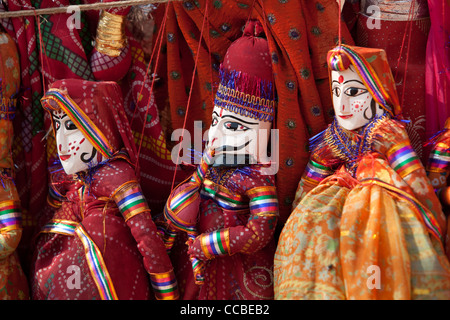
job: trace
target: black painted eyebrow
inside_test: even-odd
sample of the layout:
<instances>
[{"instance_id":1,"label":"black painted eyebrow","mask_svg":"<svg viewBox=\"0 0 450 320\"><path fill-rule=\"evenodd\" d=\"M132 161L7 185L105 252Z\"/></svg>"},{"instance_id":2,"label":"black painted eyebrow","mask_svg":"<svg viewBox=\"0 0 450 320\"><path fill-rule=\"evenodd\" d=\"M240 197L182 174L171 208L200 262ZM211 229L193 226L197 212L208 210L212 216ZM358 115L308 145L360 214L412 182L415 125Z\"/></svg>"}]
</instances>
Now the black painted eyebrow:
<instances>
[{"instance_id":1,"label":"black painted eyebrow","mask_svg":"<svg viewBox=\"0 0 450 320\"><path fill-rule=\"evenodd\" d=\"M67 116L67 114L63 114L60 118L60 116L55 116L57 115L52 114L52 117L58 119L62 119Z\"/></svg>"},{"instance_id":2,"label":"black painted eyebrow","mask_svg":"<svg viewBox=\"0 0 450 320\"><path fill-rule=\"evenodd\" d=\"M353 80L348 80L342 83L345 84L349 82L353 81L357 82L363 86L365 86L364 83L358 80L352 79ZM336 80L333 80L332 83L336 82L337 83L339 84L340 83Z\"/></svg>"},{"instance_id":3,"label":"black painted eyebrow","mask_svg":"<svg viewBox=\"0 0 450 320\"><path fill-rule=\"evenodd\" d=\"M221 117L216 113L218 112L213 111L213 114L217 114L215 115L220 118L223 118L227 117L232 118L243 123L251 125L256 125L259 123L248 122L241 119L237 117L230 115L225 115Z\"/></svg>"}]
</instances>

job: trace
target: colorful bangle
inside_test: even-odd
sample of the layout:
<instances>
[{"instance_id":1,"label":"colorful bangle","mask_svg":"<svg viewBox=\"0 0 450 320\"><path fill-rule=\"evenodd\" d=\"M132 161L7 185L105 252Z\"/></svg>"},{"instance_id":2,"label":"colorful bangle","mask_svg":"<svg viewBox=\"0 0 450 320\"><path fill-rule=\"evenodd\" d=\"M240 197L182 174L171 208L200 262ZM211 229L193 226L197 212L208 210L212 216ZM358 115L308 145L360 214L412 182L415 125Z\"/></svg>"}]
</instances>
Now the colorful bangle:
<instances>
[{"instance_id":1,"label":"colorful bangle","mask_svg":"<svg viewBox=\"0 0 450 320\"><path fill-rule=\"evenodd\" d=\"M390 149L387 153L387 157L392 167L402 178L406 176L412 172L422 167L420 161L415 152L408 141L404 142L396 145Z\"/></svg>"},{"instance_id":2,"label":"colorful bangle","mask_svg":"<svg viewBox=\"0 0 450 320\"><path fill-rule=\"evenodd\" d=\"M276 187L272 186L261 186L263 187L258 187L251 189L246 192L250 200L249 205L251 214L254 215L269 214L278 215L279 209L278 204L278 200L277 196Z\"/></svg>"},{"instance_id":3,"label":"colorful bangle","mask_svg":"<svg viewBox=\"0 0 450 320\"><path fill-rule=\"evenodd\" d=\"M145 198L142 193L139 185L135 182L132 182L127 185L122 185L119 191L114 194L114 199L126 222L133 217L144 212L150 212L150 208L149 208Z\"/></svg>"},{"instance_id":4,"label":"colorful bangle","mask_svg":"<svg viewBox=\"0 0 450 320\"><path fill-rule=\"evenodd\" d=\"M322 180L329 176L333 173L333 170L318 163L312 160L310 160L307 165L303 174L302 179L314 185L315 185L319 184Z\"/></svg>"},{"instance_id":5,"label":"colorful bangle","mask_svg":"<svg viewBox=\"0 0 450 320\"><path fill-rule=\"evenodd\" d=\"M4 232L9 231L15 229L20 229L22 226L21 209L20 204L14 201L5 201L0 203L0 231Z\"/></svg>"},{"instance_id":6,"label":"colorful bangle","mask_svg":"<svg viewBox=\"0 0 450 320\"><path fill-rule=\"evenodd\" d=\"M438 172L442 172L447 170L450 164L450 146L444 143L437 143L435 147L431 150L427 167L427 171Z\"/></svg>"},{"instance_id":7,"label":"colorful bangle","mask_svg":"<svg viewBox=\"0 0 450 320\"><path fill-rule=\"evenodd\" d=\"M226 255L230 253L230 249L229 230L227 227L226 229L222 229L214 231L210 233L203 234L200 236L201 246L202 251L208 260L212 259L216 256Z\"/></svg>"},{"instance_id":8,"label":"colorful bangle","mask_svg":"<svg viewBox=\"0 0 450 320\"><path fill-rule=\"evenodd\" d=\"M179 294L178 290L177 281L173 270L165 273L150 273L150 277L152 286L157 300L175 300L179 298Z\"/></svg>"}]
</instances>

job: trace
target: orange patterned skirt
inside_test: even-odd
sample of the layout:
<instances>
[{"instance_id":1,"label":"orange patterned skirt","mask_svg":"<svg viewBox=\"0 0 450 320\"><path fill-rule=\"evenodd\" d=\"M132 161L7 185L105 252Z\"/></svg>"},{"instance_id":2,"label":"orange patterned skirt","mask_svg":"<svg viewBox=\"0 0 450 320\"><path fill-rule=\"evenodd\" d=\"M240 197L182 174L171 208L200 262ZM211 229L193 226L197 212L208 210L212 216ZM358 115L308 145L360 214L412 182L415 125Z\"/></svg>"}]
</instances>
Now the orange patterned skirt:
<instances>
[{"instance_id":1,"label":"orange patterned skirt","mask_svg":"<svg viewBox=\"0 0 450 320\"><path fill-rule=\"evenodd\" d=\"M420 214L421 206L405 191L409 187L383 159L372 160L369 166L364 158L357 173L357 181L349 176L338 173L330 179L326 179L308 194L295 208L281 233L274 261L274 281L275 299L450 299L450 264L444 253L440 240L432 236L425 226Z\"/></svg>"}]
</instances>

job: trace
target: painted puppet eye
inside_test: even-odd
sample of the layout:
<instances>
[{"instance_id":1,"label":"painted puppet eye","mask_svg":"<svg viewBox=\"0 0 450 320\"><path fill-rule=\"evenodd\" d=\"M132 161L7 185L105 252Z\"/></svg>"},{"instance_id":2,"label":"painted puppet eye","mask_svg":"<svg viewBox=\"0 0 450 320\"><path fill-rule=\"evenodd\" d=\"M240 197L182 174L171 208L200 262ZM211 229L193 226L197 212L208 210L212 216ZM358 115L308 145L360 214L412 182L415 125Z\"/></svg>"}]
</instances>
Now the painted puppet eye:
<instances>
[{"instance_id":1,"label":"painted puppet eye","mask_svg":"<svg viewBox=\"0 0 450 320\"><path fill-rule=\"evenodd\" d=\"M213 117L212 121L211 126L213 126L217 125L218 121L219 120L215 117Z\"/></svg>"},{"instance_id":2,"label":"painted puppet eye","mask_svg":"<svg viewBox=\"0 0 450 320\"><path fill-rule=\"evenodd\" d=\"M57 120L52 121L54 122L54 124L56 131L58 131L60 127L60 122Z\"/></svg>"},{"instance_id":3,"label":"painted puppet eye","mask_svg":"<svg viewBox=\"0 0 450 320\"><path fill-rule=\"evenodd\" d=\"M354 87L349 87L344 93L349 96L354 97L358 96L367 92L367 89L358 88Z\"/></svg>"},{"instance_id":4,"label":"painted puppet eye","mask_svg":"<svg viewBox=\"0 0 450 320\"><path fill-rule=\"evenodd\" d=\"M74 130L78 129L74 123L70 120L68 120L64 122L64 125L67 130Z\"/></svg>"},{"instance_id":5,"label":"painted puppet eye","mask_svg":"<svg viewBox=\"0 0 450 320\"><path fill-rule=\"evenodd\" d=\"M249 128L237 122L230 122L232 121L224 123L224 127L229 130L236 131L245 131L249 129Z\"/></svg>"},{"instance_id":6,"label":"painted puppet eye","mask_svg":"<svg viewBox=\"0 0 450 320\"><path fill-rule=\"evenodd\" d=\"M339 97L341 93L341 89L339 87L335 87L332 89L332 93L336 96Z\"/></svg>"}]
</instances>

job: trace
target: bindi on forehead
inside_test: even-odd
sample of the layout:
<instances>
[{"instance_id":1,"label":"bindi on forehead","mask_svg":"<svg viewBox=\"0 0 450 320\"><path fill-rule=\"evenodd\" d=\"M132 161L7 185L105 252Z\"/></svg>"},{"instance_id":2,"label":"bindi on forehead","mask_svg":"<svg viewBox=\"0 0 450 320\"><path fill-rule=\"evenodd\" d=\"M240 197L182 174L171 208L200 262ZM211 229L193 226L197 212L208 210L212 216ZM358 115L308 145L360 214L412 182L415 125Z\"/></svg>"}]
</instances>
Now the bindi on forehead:
<instances>
[{"instance_id":1,"label":"bindi on forehead","mask_svg":"<svg viewBox=\"0 0 450 320\"><path fill-rule=\"evenodd\" d=\"M344 78L341 74L338 79L339 84L340 83L343 83L344 82Z\"/></svg>"},{"instance_id":2,"label":"bindi on forehead","mask_svg":"<svg viewBox=\"0 0 450 320\"><path fill-rule=\"evenodd\" d=\"M64 111L60 110L56 111L53 111L52 114L53 117L59 119L61 119L67 116L67 115Z\"/></svg>"}]
</instances>

